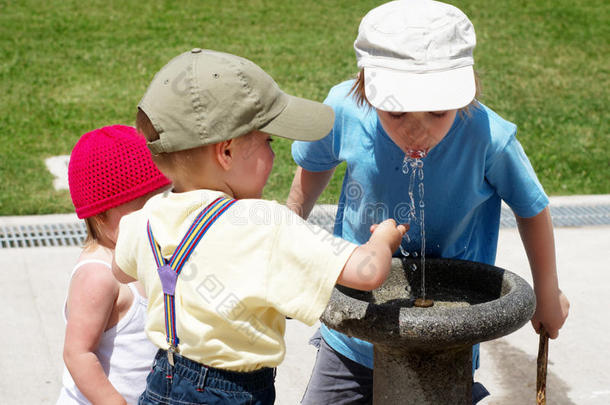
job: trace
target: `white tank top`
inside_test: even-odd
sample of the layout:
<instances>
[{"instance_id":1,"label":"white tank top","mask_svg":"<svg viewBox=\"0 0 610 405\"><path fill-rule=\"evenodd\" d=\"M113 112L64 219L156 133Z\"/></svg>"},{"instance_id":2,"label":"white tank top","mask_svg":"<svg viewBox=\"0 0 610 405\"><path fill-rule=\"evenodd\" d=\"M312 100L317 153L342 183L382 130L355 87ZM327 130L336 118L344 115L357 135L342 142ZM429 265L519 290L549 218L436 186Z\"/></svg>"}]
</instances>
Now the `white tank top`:
<instances>
[{"instance_id":1,"label":"white tank top","mask_svg":"<svg viewBox=\"0 0 610 405\"><path fill-rule=\"evenodd\" d=\"M147 300L141 296L133 284L128 284L133 296L133 303L123 318L113 327L103 332L96 354L110 382L129 404L137 404L139 397L146 387L146 378L151 369L152 364L157 348L146 337L145 328ZM91 404L79 390L66 367L64 365L63 384L57 404ZM99 260L84 260L76 265L71 276L83 265L91 263L100 263L111 269L110 263ZM64 305L64 322L67 318L67 296Z\"/></svg>"}]
</instances>

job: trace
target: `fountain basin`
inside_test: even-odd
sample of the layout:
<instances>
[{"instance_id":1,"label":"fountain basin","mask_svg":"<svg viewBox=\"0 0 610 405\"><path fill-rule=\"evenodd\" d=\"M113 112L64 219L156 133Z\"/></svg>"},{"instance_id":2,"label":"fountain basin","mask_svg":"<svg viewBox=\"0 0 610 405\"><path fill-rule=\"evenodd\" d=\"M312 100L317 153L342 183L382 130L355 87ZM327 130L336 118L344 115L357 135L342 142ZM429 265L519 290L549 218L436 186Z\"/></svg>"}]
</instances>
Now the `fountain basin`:
<instances>
[{"instance_id":1,"label":"fountain basin","mask_svg":"<svg viewBox=\"0 0 610 405\"><path fill-rule=\"evenodd\" d=\"M433 298L434 306L427 308L414 307L414 301L421 296L421 274L419 259L393 258L390 275L380 288L371 292L365 292L338 286L334 289L329 303L320 320L330 328L374 344L374 404L410 403L425 404L466 404L471 402L472 366L471 345L509 334L524 325L532 317L535 307L535 296L529 284L516 274L500 268L480 263L458 260L426 258L425 279L426 298Z\"/></svg>"}]
</instances>

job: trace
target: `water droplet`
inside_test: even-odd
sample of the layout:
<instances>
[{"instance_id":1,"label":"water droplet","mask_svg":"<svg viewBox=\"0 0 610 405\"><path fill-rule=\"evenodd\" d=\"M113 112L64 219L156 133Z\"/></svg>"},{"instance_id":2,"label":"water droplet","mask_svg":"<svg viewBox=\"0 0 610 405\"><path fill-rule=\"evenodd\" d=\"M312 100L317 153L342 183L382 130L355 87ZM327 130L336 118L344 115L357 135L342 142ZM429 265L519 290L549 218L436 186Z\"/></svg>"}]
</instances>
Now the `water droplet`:
<instances>
[{"instance_id":1,"label":"water droplet","mask_svg":"<svg viewBox=\"0 0 610 405\"><path fill-rule=\"evenodd\" d=\"M409 158L405 156L404 160L403 161L402 170L403 174L408 174L409 170L409 163L410 159Z\"/></svg>"},{"instance_id":2,"label":"water droplet","mask_svg":"<svg viewBox=\"0 0 610 405\"><path fill-rule=\"evenodd\" d=\"M405 250L402 246L403 245L398 246L400 247L401 254L405 257L408 257L409 256L409 252Z\"/></svg>"}]
</instances>

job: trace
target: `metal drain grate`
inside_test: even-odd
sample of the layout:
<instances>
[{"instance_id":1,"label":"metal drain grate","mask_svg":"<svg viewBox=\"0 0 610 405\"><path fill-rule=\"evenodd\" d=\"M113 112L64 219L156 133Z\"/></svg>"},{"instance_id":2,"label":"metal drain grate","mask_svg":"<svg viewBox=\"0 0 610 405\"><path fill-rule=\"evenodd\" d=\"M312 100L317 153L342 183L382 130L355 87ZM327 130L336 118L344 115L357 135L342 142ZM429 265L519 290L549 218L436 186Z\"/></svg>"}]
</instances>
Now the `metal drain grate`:
<instances>
[{"instance_id":1,"label":"metal drain grate","mask_svg":"<svg viewBox=\"0 0 610 405\"><path fill-rule=\"evenodd\" d=\"M599 225L606 225L610 224L610 206L606 205L592 206L578 206L551 206L550 209L554 227L573 227ZM516 221L511 210L505 207L502 208L501 223L501 227L516 227Z\"/></svg>"},{"instance_id":2,"label":"metal drain grate","mask_svg":"<svg viewBox=\"0 0 610 405\"><path fill-rule=\"evenodd\" d=\"M563 205L563 206L550 206L553 223L555 227L574 227L587 226L610 225L610 205ZM308 220L308 222L319 226L332 233L336 211L336 206L330 205L315 206ZM503 206L501 212L501 228L512 228L516 227L516 221L513 213L508 207Z\"/></svg>"},{"instance_id":3,"label":"metal drain grate","mask_svg":"<svg viewBox=\"0 0 610 405\"><path fill-rule=\"evenodd\" d=\"M0 248L16 248L74 246L80 246L86 237L86 228L84 222L76 222L54 223L26 225L0 225ZM610 205L567 205L565 206L551 206L551 211L554 227L570 227L604 225L610 225ZM332 232L337 207L332 205L316 205L308 221ZM516 222L513 214L507 207L503 207L501 214L501 227L506 228L516 227Z\"/></svg>"},{"instance_id":4,"label":"metal drain grate","mask_svg":"<svg viewBox=\"0 0 610 405\"><path fill-rule=\"evenodd\" d=\"M73 222L71 223L41 224L27 225L16 225L0 226L0 248L18 248L41 247L74 246L80 246L86 237L86 228L84 222Z\"/></svg>"}]
</instances>

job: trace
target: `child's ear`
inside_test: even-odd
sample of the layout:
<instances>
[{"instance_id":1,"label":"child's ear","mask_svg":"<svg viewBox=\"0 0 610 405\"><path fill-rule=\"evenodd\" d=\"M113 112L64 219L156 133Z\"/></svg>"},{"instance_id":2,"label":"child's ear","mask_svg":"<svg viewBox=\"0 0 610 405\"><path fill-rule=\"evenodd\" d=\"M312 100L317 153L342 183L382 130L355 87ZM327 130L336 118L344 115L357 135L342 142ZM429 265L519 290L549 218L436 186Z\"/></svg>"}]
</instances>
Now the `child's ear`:
<instances>
[{"instance_id":1,"label":"child's ear","mask_svg":"<svg viewBox=\"0 0 610 405\"><path fill-rule=\"evenodd\" d=\"M218 163L223 169L227 170L231 168L233 160L235 153L235 144L234 139L224 141L220 142L214 145L214 154Z\"/></svg>"}]
</instances>

